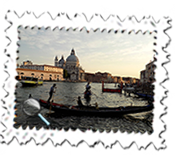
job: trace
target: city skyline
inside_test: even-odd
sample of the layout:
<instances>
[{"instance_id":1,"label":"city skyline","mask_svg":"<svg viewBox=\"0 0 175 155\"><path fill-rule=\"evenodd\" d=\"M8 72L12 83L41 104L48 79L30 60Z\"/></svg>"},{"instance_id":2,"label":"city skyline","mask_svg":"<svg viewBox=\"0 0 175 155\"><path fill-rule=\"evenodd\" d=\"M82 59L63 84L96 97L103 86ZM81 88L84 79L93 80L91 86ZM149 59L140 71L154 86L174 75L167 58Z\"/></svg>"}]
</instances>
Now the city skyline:
<instances>
[{"instance_id":1,"label":"city skyline","mask_svg":"<svg viewBox=\"0 0 175 155\"><path fill-rule=\"evenodd\" d=\"M63 54L65 60L70 54L72 48L75 48L75 53L79 60L82 67L86 72L90 73L103 72L107 72L113 75L113 76L132 77L140 78L140 71L144 69L146 64L153 60L153 36L148 33L144 35L141 33L136 34L132 33L129 36L127 33L123 33L119 32L116 34L112 30L110 34L105 31L102 33L99 31L95 32L91 31L88 34L84 28L81 32L77 30L73 31L71 28L69 31L56 29L53 32L49 29L46 30L42 27L39 31L37 27L33 29L25 29L21 26L18 30L20 31L19 36L22 39L17 42L21 46L17 49L19 50L19 60L16 62L20 64L24 61L29 60L36 64L41 64L54 65L54 59L56 55L60 60Z\"/></svg>"}]
</instances>

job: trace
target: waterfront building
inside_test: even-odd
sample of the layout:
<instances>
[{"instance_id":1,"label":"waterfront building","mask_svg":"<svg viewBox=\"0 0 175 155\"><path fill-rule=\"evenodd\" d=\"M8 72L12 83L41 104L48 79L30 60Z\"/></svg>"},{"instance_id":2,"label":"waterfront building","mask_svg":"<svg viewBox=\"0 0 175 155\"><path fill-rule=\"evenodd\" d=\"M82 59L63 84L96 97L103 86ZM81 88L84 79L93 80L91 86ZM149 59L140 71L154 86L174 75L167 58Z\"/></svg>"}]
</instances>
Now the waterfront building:
<instances>
[{"instance_id":1,"label":"waterfront building","mask_svg":"<svg viewBox=\"0 0 175 155\"><path fill-rule=\"evenodd\" d=\"M133 84L139 83L140 80L136 78L132 78L131 81L132 85Z\"/></svg>"},{"instance_id":2,"label":"waterfront building","mask_svg":"<svg viewBox=\"0 0 175 155\"><path fill-rule=\"evenodd\" d=\"M154 63L154 61L152 61L146 65L146 74L147 82L150 82L151 83L155 81L155 77L154 79L155 75L155 72L154 71L156 67Z\"/></svg>"},{"instance_id":3,"label":"waterfront building","mask_svg":"<svg viewBox=\"0 0 175 155\"><path fill-rule=\"evenodd\" d=\"M100 76L102 76L107 79L108 77L109 79L112 75L111 74L106 72L102 73L101 72L97 72L96 74L95 72L95 75Z\"/></svg>"},{"instance_id":4,"label":"waterfront building","mask_svg":"<svg viewBox=\"0 0 175 155\"><path fill-rule=\"evenodd\" d=\"M28 60L23 62L23 66L22 64L19 68L17 68L18 75L20 79L21 76L23 76L35 77L43 80L55 80L60 81L58 80L63 80L63 69L59 67L48 65L41 65L33 64L30 60L29 62Z\"/></svg>"},{"instance_id":5,"label":"waterfront building","mask_svg":"<svg viewBox=\"0 0 175 155\"><path fill-rule=\"evenodd\" d=\"M140 82L143 83L151 83L155 81L155 72L154 71L156 67L154 63L155 61L156 60L152 61L150 61L147 65L146 63L145 70L140 71Z\"/></svg>"},{"instance_id":6,"label":"waterfront building","mask_svg":"<svg viewBox=\"0 0 175 155\"><path fill-rule=\"evenodd\" d=\"M142 83L146 83L146 70L142 70L140 73L140 82Z\"/></svg>"},{"instance_id":7,"label":"waterfront building","mask_svg":"<svg viewBox=\"0 0 175 155\"><path fill-rule=\"evenodd\" d=\"M58 73L58 70L57 72L53 71L37 70L33 69L21 68L17 68L16 70L18 74L18 79L20 79L25 76L38 78L39 79L52 81L52 80L56 81L60 81L64 80L63 77L63 69L60 69Z\"/></svg>"},{"instance_id":8,"label":"waterfront building","mask_svg":"<svg viewBox=\"0 0 175 155\"><path fill-rule=\"evenodd\" d=\"M95 74L91 73L87 73L86 71L85 76L85 80L91 82L95 82L96 81L95 76Z\"/></svg>"},{"instance_id":9,"label":"waterfront building","mask_svg":"<svg viewBox=\"0 0 175 155\"><path fill-rule=\"evenodd\" d=\"M21 65L20 68L28 69L39 70L48 71L55 72L59 72L63 69L62 68L54 66L48 65L44 65L46 64L42 65L33 64L31 65Z\"/></svg>"},{"instance_id":10,"label":"waterfront building","mask_svg":"<svg viewBox=\"0 0 175 155\"><path fill-rule=\"evenodd\" d=\"M122 77L123 82L129 84L131 84L131 77Z\"/></svg>"},{"instance_id":11,"label":"waterfront building","mask_svg":"<svg viewBox=\"0 0 175 155\"><path fill-rule=\"evenodd\" d=\"M96 73L95 74L95 75L98 79L99 77L99 82L102 81L111 83L114 82L114 78L113 77L110 73L104 72L105 73L98 72Z\"/></svg>"},{"instance_id":12,"label":"waterfront building","mask_svg":"<svg viewBox=\"0 0 175 155\"><path fill-rule=\"evenodd\" d=\"M67 58L65 62L63 55L59 61L58 60L57 56L55 57L54 62L55 66L58 67L63 68L66 73L65 78L68 79L72 81L85 81L85 72L80 65L79 60L75 53L75 51L76 50L72 49L70 54Z\"/></svg>"},{"instance_id":13,"label":"waterfront building","mask_svg":"<svg viewBox=\"0 0 175 155\"><path fill-rule=\"evenodd\" d=\"M107 83L121 83L121 82L129 84L134 84L139 82L140 80L136 78L131 77L127 77L113 76L109 73L104 72L106 73L104 73L98 72L94 74L92 73L85 73L85 80L91 82L101 82L103 81Z\"/></svg>"},{"instance_id":14,"label":"waterfront building","mask_svg":"<svg viewBox=\"0 0 175 155\"><path fill-rule=\"evenodd\" d=\"M95 82L102 82L102 81L110 83L116 82L114 81L114 77L109 73L105 72L105 73L98 72L94 74L92 73L85 73L85 79L86 81Z\"/></svg>"},{"instance_id":15,"label":"waterfront building","mask_svg":"<svg viewBox=\"0 0 175 155\"><path fill-rule=\"evenodd\" d=\"M139 84L140 83L140 79L137 79L136 77L136 82L135 83Z\"/></svg>"},{"instance_id":16,"label":"waterfront building","mask_svg":"<svg viewBox=\"0 0 175 155\"><path fill-rule=\"evenodd\" d=\"M123 82L122 77L118 76L114 76L114 81L115 83L119 83Z\"/></svg>"}]
</instances>

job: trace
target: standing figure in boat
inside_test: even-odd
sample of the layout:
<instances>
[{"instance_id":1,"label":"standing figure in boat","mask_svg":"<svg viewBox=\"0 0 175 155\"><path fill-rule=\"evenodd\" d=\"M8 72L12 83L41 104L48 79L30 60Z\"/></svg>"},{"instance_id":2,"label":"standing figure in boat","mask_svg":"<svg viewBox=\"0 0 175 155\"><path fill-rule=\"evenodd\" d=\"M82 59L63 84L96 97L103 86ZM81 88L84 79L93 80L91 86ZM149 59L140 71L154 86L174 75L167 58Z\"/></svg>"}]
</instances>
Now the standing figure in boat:
<instances>
[{"instance_id":1,"label":"standing figure in boat","mask_svg":"<svg viewBox=\"0 0 175 155\"><path fill-rule=\"evenodd\" d=\"M88 104L89 104L91 97L91 92L90 87L91 89L90 82L88 82L86 86L86 89L84 93L84 97L86 100Z\"/></svg>"},{"instance_id":2,"label":"standing figure in boat","mask_svg":"<svg viewBox=\"0 0 175 155\"><path fill-rule=\"evenodd\" d=\"M55 94L54 88L56 88L56 84L52 84L54 85L50 88L49 97L47 101L48 102L50 103L50 101L53 95L54 92Z\"/></svg>"},{"instance_id":3,"label":"standing figure in boat","mask_svg":"<svg viewBox=\"0 0 175 155\"><path fill-rule=\"evenodd\" d=\"M78 102L77 100L78 105L80 108L84 107L83 102L82 104L81 98L82 97L78 96Z\"/></svg>"},{"instance_id":4,"label":"standing figure in boat","mask_svg":"<svg viewBox=\"0 0 175 155\"><path fill-rule=\"evenodd\" d=\"M90 90L91 86L90 87L90 82L88 82L86 86L86 91Z\"/></svg>"}]
</instances>

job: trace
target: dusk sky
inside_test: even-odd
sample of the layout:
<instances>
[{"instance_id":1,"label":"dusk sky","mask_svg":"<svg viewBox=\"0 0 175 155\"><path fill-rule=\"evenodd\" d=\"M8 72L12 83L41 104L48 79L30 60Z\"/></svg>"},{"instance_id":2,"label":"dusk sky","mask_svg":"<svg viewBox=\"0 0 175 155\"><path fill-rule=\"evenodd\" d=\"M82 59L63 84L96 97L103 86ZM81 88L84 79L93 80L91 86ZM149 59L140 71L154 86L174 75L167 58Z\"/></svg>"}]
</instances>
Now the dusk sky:
<instances>
[{"instance_id":1,"label":"dusk sky","mask_svg":"<svg viewBox=\"0 0 175 155\"><path fill-rule=\"evenodd\" d=\"M133 77L140 78L140 71L144 69L146 64L153 60L153 41L154 43L153 36L148 33L144 35L141 33L136 34L132 32L129 36L126 32L122 34L121 31L115 34L112 30L109 34L105 30L102 34L99 30L95 32L91 31L88 34L84 28L81 32L77 30L73 31L71 28L69 31L56 29L53 32L50 28L46 30L42 27L39 31L36 26L33 30L29 28L27 30L20 26L19 30L20 32L19 37L22 39L17 43L20 45L19 49L19 60L16 62L20 64L24 61L29 60L33 62L33 64L43 64L54 65L54 59L56 55L59 60L63 54L65 60L70 54L72 48L74 48L76 56L78 57L80 64L85 71L86 72L94 73L99 71L102 72L108 72L115 76L128 76Z\"/></svg>"}]
</instances>

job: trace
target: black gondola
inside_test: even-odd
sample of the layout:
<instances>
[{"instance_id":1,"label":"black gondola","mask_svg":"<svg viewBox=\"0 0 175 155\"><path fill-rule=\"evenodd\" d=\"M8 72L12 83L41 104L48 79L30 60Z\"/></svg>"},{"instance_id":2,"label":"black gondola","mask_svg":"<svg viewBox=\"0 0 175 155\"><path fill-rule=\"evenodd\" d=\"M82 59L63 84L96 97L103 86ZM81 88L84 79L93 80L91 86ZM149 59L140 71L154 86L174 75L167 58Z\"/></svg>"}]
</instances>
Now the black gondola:
<instances>
[{"instance_id":1,"label":"black gondola","mask_svg":"<svg viewBox=\"0 0 175 155\"><path fill-rule=\"evenodd\" d=\"M127 114L131 114L144 112L151 111L153 108L153 104L150 104L146 106L138 106L116 107L110 108L112 107L99 107L99 108L88 106L81 107L77 106L67 106L62 104L52 103L51 104L46 101L45 101L41 99L38 100L41 106L46 108L49 109L50 109L50 106L52 106L52 111L54 111L56 115L76 116L90 116L107 117L114 117L121 116Z\"/></svg>"}]
</instances>

